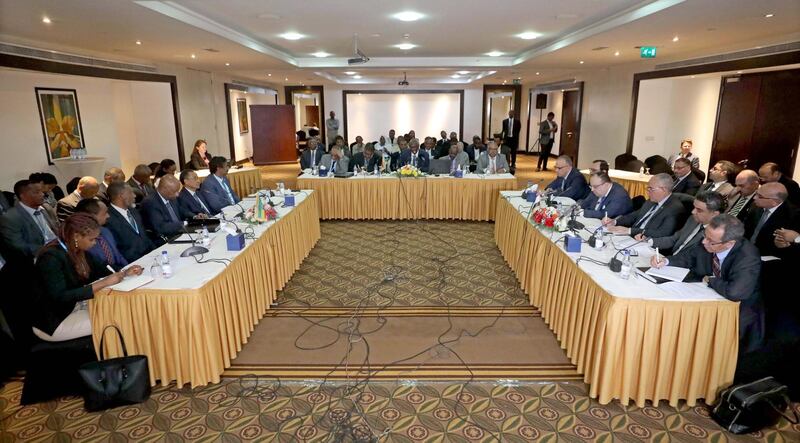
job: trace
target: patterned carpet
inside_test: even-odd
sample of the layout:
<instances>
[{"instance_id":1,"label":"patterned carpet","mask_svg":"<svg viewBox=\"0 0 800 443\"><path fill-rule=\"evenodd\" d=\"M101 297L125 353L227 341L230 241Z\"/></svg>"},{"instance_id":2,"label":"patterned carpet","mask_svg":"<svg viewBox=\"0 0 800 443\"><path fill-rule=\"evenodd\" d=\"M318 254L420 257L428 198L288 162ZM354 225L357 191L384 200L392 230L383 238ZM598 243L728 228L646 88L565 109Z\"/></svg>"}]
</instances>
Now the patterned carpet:
<instances>
[{"instance_id":1,"label":"patterned carpet","mask_svg":"<svg viewBox=\"0 0 800 443\"><path fill-rule=\"evenodd\" d=\"M0 442L24 441L149 442L217 441L230 442L258 441L269 442L510 442L707 442L735 442L766 441L772 443L800 441L800 426L781 422L777 428L745 436L728 435L711 421L704 406L672 408L664 405L641 408L624 406L614 403L603 406L588 398L585 386L581 383L527 384L514 387L483 383L464 384L430 383L419 385L372 383L365 385L337 384L324 385L278 384L271 380L239 379L196 390L170 388L157 388L144 404L89 414L83 410L81 400L73 398L22 408L17 407L22 385L16 381L0 391L0 408L5 418L0 425Z\"/></svg>"},{"instance_id":2,"label":"patterned carpet","mask_svg":"<svg viewBox=\"0 0 800 443\"><path fill-rule=\"evenodd\" d=\"M328 221L321 223L322 236L319 242L279 296L278 304L282 306L323 306L328 307L385 306L528 306L528 297L521 291L515 276L505 262L495 244L492 224L483 222L427 221L373 221L369 222ZM385 280L392 280L393 285L379 285Z\"/></svg>"}]
</instances>

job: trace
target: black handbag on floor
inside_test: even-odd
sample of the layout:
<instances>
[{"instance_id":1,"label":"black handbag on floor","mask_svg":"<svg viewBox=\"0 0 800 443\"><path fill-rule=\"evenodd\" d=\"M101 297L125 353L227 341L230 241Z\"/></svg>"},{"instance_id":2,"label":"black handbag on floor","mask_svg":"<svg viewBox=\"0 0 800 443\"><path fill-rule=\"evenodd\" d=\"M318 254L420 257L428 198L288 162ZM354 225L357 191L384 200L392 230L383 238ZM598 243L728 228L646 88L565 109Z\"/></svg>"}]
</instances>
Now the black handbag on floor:
<instances>
[{"instance_id":1,"label":"black handbag on floor","mask_svg":"<svg viewBox=\"0 0 800 443\"><path fill-rule=\"evenodd\" d=\"M788 387L780 383L772 377L767 377L750 383L732 386L723 391L718 402L712 410L711 417L722 427L735 434L742 434L754 432L766 427L773 426L783 417L793 424L798 423L798 415L794 412L794 420L783 413L791 403L788 394Z\"/></svg>"},{"instance_id":2,"label":"black handbag on floor","mask_svg":"<svg viewBox=\"0 0 800 443\"><path fill-rule=\"evenodd\" d=\"M143 355L128 356L127 349L120 330L114 324L105 327L101 336L99 360L95 362L86 363L79 368L79 373L85 385L84 406L87 411L99 411L125 405L141 403L149 398L151 391L148 361L147 357ZM105 333L110 327L117 331L123 352L123 357L104 359L104 345Z\"/></svg>"}]
</instances>

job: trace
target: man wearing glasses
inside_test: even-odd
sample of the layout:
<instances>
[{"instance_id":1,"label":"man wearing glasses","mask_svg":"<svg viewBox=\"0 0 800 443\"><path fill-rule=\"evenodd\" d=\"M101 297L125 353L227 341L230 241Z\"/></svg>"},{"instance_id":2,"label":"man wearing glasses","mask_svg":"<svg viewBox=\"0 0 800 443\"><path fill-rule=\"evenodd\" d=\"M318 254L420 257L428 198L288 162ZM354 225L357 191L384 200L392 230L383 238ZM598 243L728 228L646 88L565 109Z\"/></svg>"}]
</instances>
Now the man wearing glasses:
<instances>
[{"instance_id":1,"label":"man wearing glasses","mask_svg":"<svg viewBox=\"0 0 800 443\"><path fill-rule=\"evenodd\" d=\"M589 191L585 178L580 172L574 169L571 157L567 155L560 155L556 161L556 172L557 178L547 186L547 189L552 190L554 196L561 197L567 197L577 201L586 197Z\"/></svg>"},{"instance_id":2,"label":"man wearing glasses","mask_svg":"<svg viewBox=\"0 0 800 443\"><path fill-rule=\"evenodd\" d=\"M675 231L681 227L686 218L686 209L676 196L672 196L673 179L669 174L661 173L653 176L649 181L647 189L649 200L637 211L616 218L604 217L601 222L613 233L634 236L641 234L647 237L654 238L671 236Z\"/></svg>"},{"instance_id":3,"label":"man wearing glasses","mask_svg":"<svg viewBox=\"0 0 800 443\"><path fill-rule=\"evenodd\" d=\"M780 256L783 252L774 244L775 231L781 228L798 229L798 218L796 208L787 201L788 193L783 184L776 182L763 184L756 192L754 196L754 207L750 212L745 222L745 236L758 248L762 255L769 256Z\"/></svg>"},{"instance_id":4,"label":"man wearing glasses","mask_svg":"<svg viewBox=\"0 0 800 443\"><path fill-rule=\"evenodd\" d=\"M764 334L764 311L759 284L761 268L761 261L758 250L744 236L745 232L743 224L737 219L729 214L722 214L713 218L705 229L702 247L695 247L684 253L667 257L659 257L654 255L651 259L651 266L658 268L668 265L690 269L690 277L699 278L711 288L728 300L740 302L739 309L739 330L740 352L745 353L757 349L761 344Z\"/></svg>"},{"instance_id":5,"label":"man wearing glasses","mask_svg":"<svg viewBox=\"0 0 800 443\"><path fill-rule=\"evenodd\" d=\"M800 185L781 171L776 163L769 162L761 166L758 171L759 178L762 184L776 182L782 184L786 188L788 195L788 201L795 205L800 205Z\"/></svg>"},{"instance_id":6,"label":"man wearing glasses","mask_svg":"<svg viewBox=\"0 0 800 443\"><path fill-rule=\"evenodd\" d=\"M606 171L598 171L591 174L589 180L591 192L583 201L580 206L583 210L583 216L589 218L595 218L599 219L605 216L612 218L629 213L633 210L631 200L626 190L619 184L612 182Z\"/></svg>"}]
</instances>

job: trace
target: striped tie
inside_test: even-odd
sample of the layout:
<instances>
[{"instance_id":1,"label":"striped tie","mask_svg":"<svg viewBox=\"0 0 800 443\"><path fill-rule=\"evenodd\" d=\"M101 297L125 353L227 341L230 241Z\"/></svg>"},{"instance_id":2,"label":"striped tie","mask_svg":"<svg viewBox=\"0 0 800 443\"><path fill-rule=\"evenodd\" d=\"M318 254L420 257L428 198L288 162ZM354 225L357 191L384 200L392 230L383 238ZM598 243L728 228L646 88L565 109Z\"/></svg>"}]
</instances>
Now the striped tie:
<instances>
[{"instance_id":1,"label":"striped tie","mask_svg":"<svg viewBox=\"0 0 800 443\"><path fill-rule=\"evenodd\" d=\"M728 213L733 216L738 216L738 215L741 211L747 202L748 201L747 197L743 196L740 196L736 203L734 205L729 211Z\"/></svg>"},{"instance_id":2,"label":"striped tie","mask_svg":"<svg viewBox=\"0 0 800 443\"><path fill-rule=\"evenodd\" d=\"M100 247L106 260L106 264L114 264L114 257L112 252L106 240L102 236L98 236L96 240Z\"/></svg>"}]
</instances>

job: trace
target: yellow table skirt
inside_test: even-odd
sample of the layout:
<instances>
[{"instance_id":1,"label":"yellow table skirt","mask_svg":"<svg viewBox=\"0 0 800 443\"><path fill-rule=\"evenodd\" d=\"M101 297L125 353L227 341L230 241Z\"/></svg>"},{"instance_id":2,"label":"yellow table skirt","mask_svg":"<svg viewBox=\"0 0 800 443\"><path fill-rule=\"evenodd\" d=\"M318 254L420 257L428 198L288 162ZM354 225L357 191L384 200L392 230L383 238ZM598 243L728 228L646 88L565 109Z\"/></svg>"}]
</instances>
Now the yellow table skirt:
<instances>
[{"instance_id":1,"label":"yellow table skirt","mask_svg":"<svg viewBox=\"0 0 800 443\"><path fill-rule=\"evenodd\" d=\"M292 211L280 219L242 253L236 257L226 269L199 289L187 290L149 290L145 287L131 292L125 293L108 290L98 293L89 305L93 328L95 346L99 349L100 333L105 325L116 324L122 330L129 353L148 355L151 383L155 384L159 379L164 386L175 380L179 386L188 383L193 387L219 382L221 374L241 349L256 325L274 300L278 290L282 289L320 238L320 229L317 204L317 193L313 193ZM106 355L121 356L121 348L110 332L106 342ZM202 272L202 266L198 266L195 272Z\"/></svg>"},{"instance_id":2,"label":"yellow table skirt","mask_svg":"<svg viewBox=\"0 0 800 443\"><path fill-rule=\"evenodd\" d=\"M506 199L498 201L495 235L498 247L530 299L531 304L541 309L543 317L578 370L585 374L584 381L590 385L590 395L604 405L616 398L625 403L632 400L639 406L644 406L646 400L668 400L673 407L682 399L693 406L699 398L714 399L719 391L732 383L738 351L738 303L728 301L688 302L620 298L610 295L597 284L551 241L530 224Z\"/></svg>"},{"instance_id":3,"label":"yellow table skirt","mask_svg":"<svg viewBox=\"0 0 800 443\"><path fill-rule=\"evenodd\" d=\"M299 189L312 189L320 193L320 202L319 206L321 219L348 219L352 220L373 219L451 219L481 221L490 221L495 219L495 212L500 191L517 189L516 178L500 179L413 178L362 178L355 179L321 178L298 178Z\"/></svg>"},{"instance_id":4,"label":"yellow table skirt","mask_svg":"<svg viewBox=\"0 0 800 443\"><path fill-rule=\"evenodd\" d=\"M261 172L259 168L249 170L239 171L232 169L228 174L228 178L234 191L242 198L250 194L254 190L262 188L262 183Z\"/></svg>"},{"instance_id":5,"label":"yellow table skirt","mask_svg":"<svg viewBox=\"0 0 800 443\"><path fill-rule=\"evenodd\" d=\"M629 196L633 197L641 195L646 197L647 195L646 191L648 186L648 181L641 181L625 179L616 177L612 177L612 181L613 181L619 184L628 192ZM590 176L590 174L583 173L588 183Z\"/></svg>"}]
</instances>

